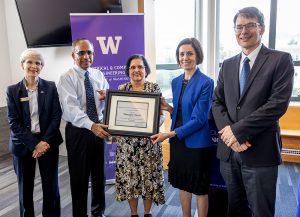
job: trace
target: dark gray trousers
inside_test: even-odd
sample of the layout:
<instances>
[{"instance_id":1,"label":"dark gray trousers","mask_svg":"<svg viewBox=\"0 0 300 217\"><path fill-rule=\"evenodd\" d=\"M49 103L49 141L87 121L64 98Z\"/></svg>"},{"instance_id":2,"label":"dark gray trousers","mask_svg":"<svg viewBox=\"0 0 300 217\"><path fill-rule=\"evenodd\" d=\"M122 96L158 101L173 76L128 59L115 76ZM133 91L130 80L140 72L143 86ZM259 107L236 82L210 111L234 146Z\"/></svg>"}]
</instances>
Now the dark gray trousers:
<instances>
[{"instance_id":1,"label":"dark gray trousers","mask_svg":"<svg viewBox=\"0 0 300 217\"><path fill-rule=\"evenodd\" d=\"M276 187L278 172L278 166L262 167L250 167L243 164L239 153L233 152L228 162L221 161L220 166L220 170L226 184L228 192L228 217L274 217L275 213Z\"/></svg>"}]
</instances>

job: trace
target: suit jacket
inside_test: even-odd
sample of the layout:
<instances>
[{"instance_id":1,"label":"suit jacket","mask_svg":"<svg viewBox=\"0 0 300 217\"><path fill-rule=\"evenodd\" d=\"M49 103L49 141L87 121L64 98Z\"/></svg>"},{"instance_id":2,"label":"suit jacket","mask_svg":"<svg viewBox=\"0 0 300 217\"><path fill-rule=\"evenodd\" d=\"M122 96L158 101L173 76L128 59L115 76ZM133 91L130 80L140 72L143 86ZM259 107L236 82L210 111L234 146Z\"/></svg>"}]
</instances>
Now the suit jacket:
<instances>
[{"instance_id":1,"label":"suit jacket","mask_svg":"<svg viewBox=\"0 0 300 217\"><path fill-rule=\"evenodd\" d=\"M252 146L247 150L240 153L241 159L246 165L255 167L264 166L273 166L281 163L281 145L280 130L278 122L279 118L286 112L290 100L293 84L294 68L292 59L290 54L284 52L268 49L263 45L255 61L245 85L243 94L239 97L239 69L241 54L235 56L224 61L220 70L218 81L214 92L212 109L214 118L219 130L230 124L233 133L240 144L248 141ZM229 159L232 150L225 145L221 139L219 140L217 155L221 160L226 161Z\"/></svg>"},{"instance_id":2,"label":"suit jacket","mask_svg":"<svg viewBox=\"0 0 300 217\"><path fill-rule=\"evenodd\" d=\"M31 122L29 106L28 94L25 86L23 80L18 83L7 88L7 96L8 118L10 129L10 134L9 149L15 156L22 156L32 152L37 144L40 142L31 132ZM61 144L63 140L59 129L62 112L60 106L57 90L54 82L44 80L39 77L38 88L38 106L40 130L40 135L43 141L46 141L50 146L52 148Z\"/></svg>"},{"instance_id":3,"label":"suit jacket","mask_svg":"<svg viewBox=\"0 0 300 217\"><path fill-rule=\"evenodd\" d=\"M211 108L211 102L213 91L214 85L213 80L201 72L198 68L188 83L182 98L182 111L183 125L175 129L177 136L180 140L184 140L187 147L192 148L201 148L211 146L211 142L210 131L208 123L208 115ZM172 80L173 106L171 130L174 130L177 116L178 108L178 104L181 91L183 84L184 74L183 74Z\"/></svg>"}]
</instances>

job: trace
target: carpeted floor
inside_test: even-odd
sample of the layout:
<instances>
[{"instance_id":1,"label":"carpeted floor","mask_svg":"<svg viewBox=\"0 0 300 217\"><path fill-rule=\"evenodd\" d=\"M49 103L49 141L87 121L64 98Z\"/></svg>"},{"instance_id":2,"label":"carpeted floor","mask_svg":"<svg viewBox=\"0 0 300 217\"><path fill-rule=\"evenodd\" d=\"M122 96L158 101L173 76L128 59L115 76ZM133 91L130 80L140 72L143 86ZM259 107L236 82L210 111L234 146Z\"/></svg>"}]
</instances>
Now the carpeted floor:
<instances>
[{"instance_id":1,"label":"carpeted floor","mask_svg":"<svg viewBox=\"0 0 300 217\"><path fill-rule=\"evenodd\" d=\"M279 173L276 204L276 213L275 217L296 217L297 207L298 182L300 171L300 164L290 163L285 163L279 167ZM16 176L13 170L11 155L0 156L0 217L15 217L19 216L18 199L18 194ZM165 172L166 194L166 204L159 206L153 205L152 211L153 216L174 217L178 217L182 216L178 191L169 185L167 181L167 172ZM68 169L66 157L60 157L59 172L59 180L61 199L61 217L71 217L71 200ZM109 217L126 217L130 216L130 212L129 207L126 201L121 203L115 201L114 194L115 192L114 185L106 185L106 202L107 206L105 214ZM36 216L41 217L42 199L41 184L39 174L37 171L34 198L35 204ZM140 217L143 213L142 201L140 199L139 210ZM193 198L193 216L196 217L195 202ZM218 207L213 207L214 209L218 209ZM219 216L212 216L215 217L221 217Z\"/></svg>"}]
</instances>

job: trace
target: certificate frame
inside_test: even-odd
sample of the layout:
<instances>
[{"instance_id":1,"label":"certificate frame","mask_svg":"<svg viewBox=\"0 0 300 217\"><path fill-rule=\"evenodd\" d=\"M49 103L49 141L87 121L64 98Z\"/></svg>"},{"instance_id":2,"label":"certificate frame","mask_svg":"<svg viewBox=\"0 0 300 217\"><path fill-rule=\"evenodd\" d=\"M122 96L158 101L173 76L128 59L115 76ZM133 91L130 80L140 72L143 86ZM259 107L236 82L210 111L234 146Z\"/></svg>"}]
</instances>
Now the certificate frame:
<instances>
[{"instance_id":1,"label":"certificate frame","mask_svg":"<svg viewBox=\"0 0 300 217\"><path fill-rule=\"evenodd\" d=\"M161 93L153 93L145 92L129 91L111 90L107 90L105 102L104 123L105 124L110 126L106 130L112 135L125 136L144 137L148 137L159 132L159 124L161 99Z\"/></svg>"}]
</instances>

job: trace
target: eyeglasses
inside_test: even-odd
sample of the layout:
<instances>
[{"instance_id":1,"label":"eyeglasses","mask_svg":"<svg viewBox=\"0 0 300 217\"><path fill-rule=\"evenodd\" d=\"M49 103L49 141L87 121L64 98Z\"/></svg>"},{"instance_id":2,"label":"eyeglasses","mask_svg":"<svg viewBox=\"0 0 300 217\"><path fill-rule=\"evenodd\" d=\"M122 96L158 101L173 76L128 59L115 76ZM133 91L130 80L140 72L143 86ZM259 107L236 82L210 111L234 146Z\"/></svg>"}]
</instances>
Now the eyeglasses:
<instances>
[{"instance_id":1,"label":"eyeglasses","mask_svg":"<svg viewBox=\"0 0 300 217\"><path fill-rule=\"evenodd\" d=\"M238 25L234 26L234 29L236 33L238 33L242 32L244 28L247 30L252 30L258 27L259 26L261 25L258 23L248 23L244 25Z\"/></svg>"},{"instance_id":2,"label":"eyeglasses","mask_svg":"<svg viewBox=\"0 0 300 217\"><path fill-rule=\"evenodd\" d=\"M141 65L136 65L138 66L133 65L128 68L131 70L135 70L136 69L141 70L145 68L145 66Z\"/></svg>"},{"instance_id":3,"label":"eyeglasses","mask_svg":"<svg viewBox=\"0 0 300 217\"><path fill-rule=\"evenodd\" d=\"M90 55L92 55L94 52L90 50L86 50L88 51L79 51L75 53L79 56L84 56L85 54Z\"/></svg>"}]
</instances>

